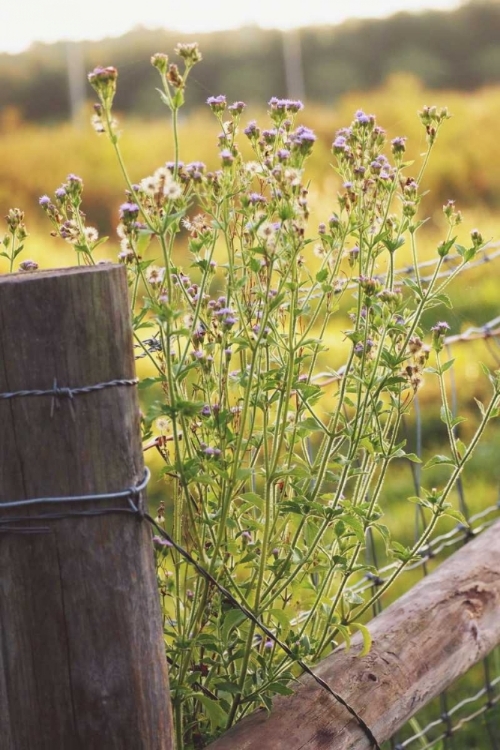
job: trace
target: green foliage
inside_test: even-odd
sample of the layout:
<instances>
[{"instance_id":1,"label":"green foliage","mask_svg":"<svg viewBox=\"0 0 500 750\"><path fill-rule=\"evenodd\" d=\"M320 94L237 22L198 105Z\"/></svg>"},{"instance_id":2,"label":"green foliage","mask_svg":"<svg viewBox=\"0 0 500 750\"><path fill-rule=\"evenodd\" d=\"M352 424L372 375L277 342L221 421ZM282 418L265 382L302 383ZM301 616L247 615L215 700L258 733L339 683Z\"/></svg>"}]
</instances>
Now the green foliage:
<instances>
[{"instance_id":1,"label":"green foliage","mask_svg":"<svg viewBox=\"0 0 500 750\"><path fill-rule=\"evenodd\" d=\"M200 576L179 551L156 540L158 580L169 661L178 748L197 748L257 706L269 710L274 696L290 693L298 661L313 663L340 639L349 646L353 633L360 633L365 654L371 638L362 618L426 544L442 516L462 521L448 498L500 402L499 375L486 372L492 392L466 445L454 433L459 421L448 405L445 377L454 362L441 360L448 323L424 326L425 314L439 305L451 305L444 291L482 247L482 236L473 229L468 246L454 246L461 215L450 202L443 209L448 232L435 249L435 264L428 278L419 269L421 183L430 153L448 115L446 108L424 107L419 115L427 149L412 178L405 137L389 139L374 117L358 110L350 126L336 132L331 150L341 188L316 230L311 228L310 184L305 169L317 139L313 131L297 122L302 103L271 98L265 128L253 121L239 134L244 103L228 104L224 96L209 97L208 103L219 125L217 168L181 160L178 120L190 71L200 58L196 45L179 45L180 66L159 54L151 59L161 78L161 99L171 113L173 158L136 183L130 179L121 148L121 133L112 108L119 95L116 68L97 68L88 76L99 98L93 118L94 129L108 137L126 184L125 202L120 206L120 261L127 267L136 342L151 370L144 383L144 439L158 450L166 495L173 498L173 520L161 505L156 519L212 578ZM420 462L402 438L402 424L423 384L424 373L436 378L442 396L441 424L448 437L450 456L435 455L424 468L445 467L445 481L413 497L423 512L420 538L408 545L393 537L384 522L384 491L391 471L401 461ZM75 248L79 263L92 264L100 239L83 214L83 181L71 174L53 197L43 196L40 203L52 223L53 232ZM397 564L373 594L360 595L352 586L374 570L365 561L366 538L373 529ZM331 336L342 334L341 360L327 374L328 389L320 366ZM411 254L415 276L400 285L395 260L406 246ZM235 601L251 611L276 637L269 638L235 606ZM440 271L454 248L456 263L444 278ZM186 249L182 268L174 253L178 242ZM11 214L18 235L23 216Z\"/></svg>"}]
</instances>

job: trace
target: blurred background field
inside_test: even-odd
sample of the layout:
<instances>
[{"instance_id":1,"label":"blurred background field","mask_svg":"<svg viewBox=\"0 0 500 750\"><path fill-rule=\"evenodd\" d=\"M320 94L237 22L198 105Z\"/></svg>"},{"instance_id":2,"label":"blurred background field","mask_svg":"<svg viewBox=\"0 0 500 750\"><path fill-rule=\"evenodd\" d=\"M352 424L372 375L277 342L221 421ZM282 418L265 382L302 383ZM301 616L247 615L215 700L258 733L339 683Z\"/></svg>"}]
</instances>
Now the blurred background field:
<instances>
[{"instance_id":1,"label":"blurred background field","mask_svg":"<svg viewBox=\"0 0 500 750\"><path fill-rule=\"evenodd\" d=\"M211 168L218 168L217 123L204 103L208 96L222 94L248 102L243 122L253 119L267 127L266 103L271 96L303 96L306 105L301 120L319 136L306 171L311 181L311 236L335 209L339 181L333 169L330 147L336 130L349 124L357 108L374 114L391 137L408 136L407 156L414 161L417 174L426 136L416 113L425 105L447 106L452 114L439 136L423 183L427 193L420 210L420 218L430 217L420 236L420 260L436 258L436 247L447 231L441 206L453 198L465 216L456 241L466 244L470 230L477 227L493 245L500 240L500 3L472 1L450 12L401 13L386 19L348 22L337 27L305 28L291 32L265 31L253 26L235 31L195 35L205 58L192 77L180 130L180 150L183 161L202 160ZM111 239L100 248L98 257L115 261L118 253L118 208L124 199L124 183L109 143L90 127L93 96L84 74L98 64L117 66L119 73L116 109L122 133L121 145L132 181L139 181L174 155L167 115L155 91L156 74L149 64L150 55L158 51L171 53L177 41L194 41L192 36L140 29L118 38L95 42L36 44L20 55L0 54L0 217L14 206L24 209L29 235L22 258L30 257L46 268L75 264L72 247L50 236L51 228L37 202L40 195L53 193L71 171L84 179L84 207L89 223ZM438 309L428 324L447 319L453 336L500 316L500 257L468 271L448 289L454 309ZM500 367L500 353L495 336L452 344L457 407L468 420L459 428L466 443L478 413L474 398L488 400L488 384L479 363ZM463 491L470 515L498 502L500 480L499 429L493 424L463 477ZM411 470L403 464L395 469L382 501L388 512L388 524L402 543L413 542L415 511L403 499L415 493ZM430 377L420 395L422 459L445 451L446 429L440 419L437 386ZM477 722L460 731L452 747L476 750L500 746L500 723L497 716L495 739ZM321 365L333 367L342 365L344 348L341 330L346 318L341 316ZM445 476L444 469L433 468L421 477L425 487L437 486ZM409 451L417 447L415 418L408 420ZM182 234L176 248L179 265L189 264ZM162 484L151 486L153 503L162 498ZM404 268L411 260L402 247L397 265ZM0 273L7 272L7 262L0 257ZM408 578L417 581L418 571Z\"/></svg>"}]
</instances>

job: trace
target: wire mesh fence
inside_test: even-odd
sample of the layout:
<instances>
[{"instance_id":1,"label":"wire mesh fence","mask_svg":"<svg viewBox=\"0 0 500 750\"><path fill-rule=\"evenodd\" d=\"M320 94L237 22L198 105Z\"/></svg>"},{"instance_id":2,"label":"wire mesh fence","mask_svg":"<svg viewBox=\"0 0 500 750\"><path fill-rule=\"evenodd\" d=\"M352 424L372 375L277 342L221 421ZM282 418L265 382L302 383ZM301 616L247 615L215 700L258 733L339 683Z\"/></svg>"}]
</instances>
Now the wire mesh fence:
<instances>
[{"instance_id":1,"label":"wire mesh fence","mask_svg":"<svg viewBox=\"0 0 500 750\"><path fill-rule=\"evenodd\" d=\"M394 750L500 750L500 647L496 647L482 663L476 665L411 720L385 747ZM424 577L428 574L430 564L435 564L490 526L500 517L500 486L497 491L497 501L480 508L481 500L474 498L475 513L471 513L472 504L467 496L464 479L459 477L456 488L456 505L467 521L467 525L458 524L449 531L434 536L422 551L419 560L409 565L407 571L418 570ZM456 347L480 340L496 365L500 365L500 315L480 326L473 326L445 340L448 358L452 359ZM378 567L375 546L372 539L367 548L372 562L379 572L371 578L358 583L356 590L360 592L381 584L395 564ZM407 435L413 430L414 434L415 451L421 458L423 443L423 426L422 413L417 400L413 425L406 425ZM454 368L450 368L450 403L454 418L458 415L460 401ZM421 493L421 465L411 463L412 482L417 496ZM418 538L421 521L421 508L417 507L414 524L414 535ZM499 256L499 250L486 252L478 264L490 261ZM378 614L383 606L379 599L373 614Z\"/></svg>"}]
</instances>

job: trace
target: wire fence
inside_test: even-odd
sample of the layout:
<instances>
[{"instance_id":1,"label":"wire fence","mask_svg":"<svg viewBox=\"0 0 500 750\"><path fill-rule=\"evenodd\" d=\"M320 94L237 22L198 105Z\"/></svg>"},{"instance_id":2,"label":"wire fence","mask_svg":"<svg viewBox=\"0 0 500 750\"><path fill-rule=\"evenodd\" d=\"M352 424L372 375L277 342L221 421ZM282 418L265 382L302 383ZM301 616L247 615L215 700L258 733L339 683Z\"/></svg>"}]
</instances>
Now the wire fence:
<instances>
[{"instance_id":1,"label":"wire fence","mask_svg":"<svg viewBox=\"0 0 500 750\"><path fill-rule=\"evenodd\" d=\"M500 750L500 647L496 647L482 663L474 667L414 718L385 746L395 750ZM458 508L467 521L467 526L460 524L446 533L434 536L421 552L420 559L408 566L407 571L420 569L424 577L428 574L428 563L432 560L438 561L492 525L500 516L500 486L498 490L497 501L471 514L462 476L456 486ZM445 338L448 356L452 359L452 347L481 339L496 363L500 365L500 315L480 326L470 327L462 333ZM378 569L374 544L366 546L372 561L379 573L370 580L361 581L356 587L358 593L381 584L394 566L389 564ZM413 428L417 456L422 457L423 432L422 415L417 401ZM453 417L458 415L459 395L453 367L451 368L449 382ZM420 465L411 463L411 470L415 494L420 495ZM422 520L421 509L417 508L415 519L415 537L419 535L419 527ZM499 256L499 251L495 251L494 255L490 254L487 261ZM382 609L382 603L379 599L376 614Z\"/></svg>"}]
</instances>

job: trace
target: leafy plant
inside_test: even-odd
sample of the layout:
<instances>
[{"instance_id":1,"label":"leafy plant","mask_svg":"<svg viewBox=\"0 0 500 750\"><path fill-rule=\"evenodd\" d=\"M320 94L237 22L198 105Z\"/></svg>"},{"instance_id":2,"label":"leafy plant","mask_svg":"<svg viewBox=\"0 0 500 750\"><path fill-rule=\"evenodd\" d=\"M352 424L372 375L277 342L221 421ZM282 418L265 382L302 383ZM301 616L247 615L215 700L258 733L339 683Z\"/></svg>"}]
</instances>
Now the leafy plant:
<instances>
[{"instance_id":1,"label":"leafy plant","mask_svg":"<svg viewBox=\"0 0 500 750\"><path fill-rule=\"evenodd\" d=\"M449 232L437 248L437 259L431 279L422 278L418 265L420 186L428 159L448 110L426 106L419 115L427 136L427 150L416 178L407 175L413 164L405 162L405 137L388 140L374 117L358 110L351 125L336 133L331 150L343 185L332 214L311 233L309 194L304 165L316 142L314 132L299 122L302 102L273 98L269 103L269 125L264 129L252 120L242 131L253 152L252 160L243 159L239 132L244 102L227 103L222 95L207 100L220 125L219 147L220 169L210 172L202 162L181 162L177 125L188 75L201 58L196 44L178 46L183 70L160 53L151 59L161 78L160 96L170 112L174 138L173 159L136 183L127 174L112 109L118 73L113 67L95 69L88 77L99 97L92 125L113 144L126 184L126 200L120 208L120 261L126 265L131 291L134 335L153 374L142 380L145 408L144 439L160 453L166 495L173 500L173 520L161 505L156 519L169 534L154 536L178 748L198 748L259 705L270 709L274 695L290 694L299 659L311 664L359 630L369 651L370 638L362 617L424 546L442 515L464 520L449 501L450 493L490 419L498 414L500 387L498 376L488 373L493 393L467 446L456 437L457 420L447 404L446 373L453 363L441 359L447 324L440 320L426 332L421 319L432 308L451 305L444 289L476 255L484 241L475 229L468 247L456 244L455 229L462 219L451 200L444 208ZM427 465L447 466L450 475L442 488L428 488L410 500L421 505L425 524L419 539L409 548L392 539L383 519L383 491L390 467L397 460L420 461L406 450L400 427L426 375L438 377L451 455L437 455ZM83 183L72 174L53 196L39 199L58 234L76 248L80 262L93 263L93 252L100 242L96 230L86 226L81 206ZM367 532L379 538L399 565L367 600L353 591L353 582L376 571L364 562ZM412 248L415 277L399 282L395 257L405 243ZM286 651L233 604L238 601L287 646ZM182 269L175 260L174 244L180 240L187 249L190 267ZM443 264L454 248L460 261L443 279ZM210 576L203 577L176 548L183 547ZM336 334L341 353L334 358L328 344Z\"/></svg>"}]
</instances>

